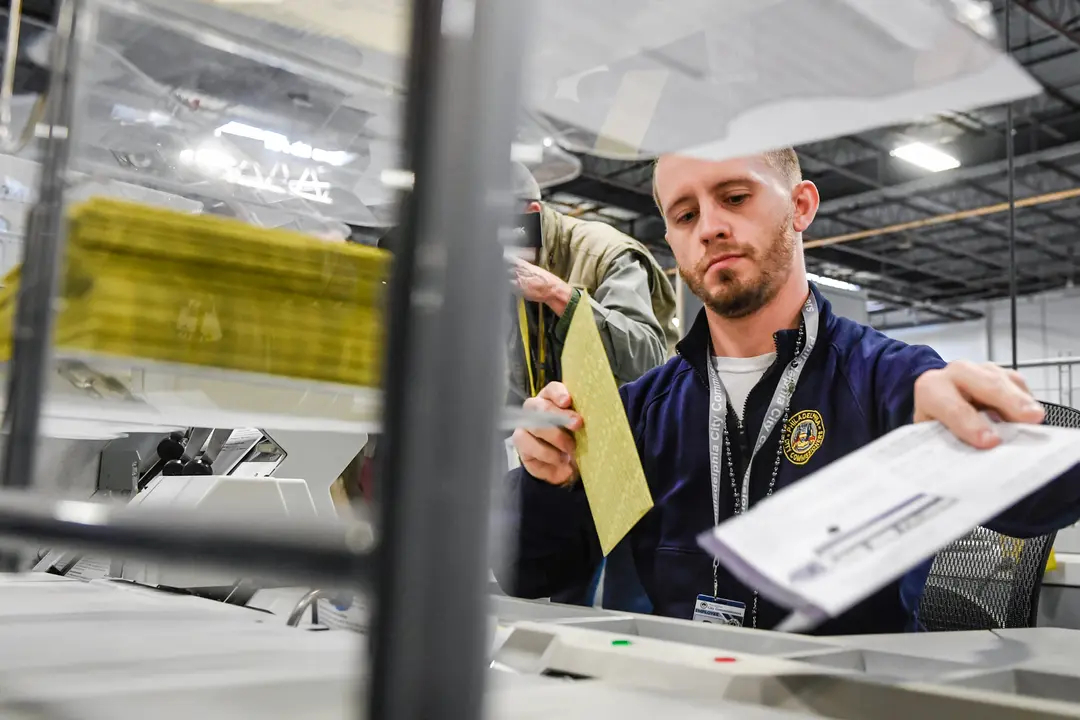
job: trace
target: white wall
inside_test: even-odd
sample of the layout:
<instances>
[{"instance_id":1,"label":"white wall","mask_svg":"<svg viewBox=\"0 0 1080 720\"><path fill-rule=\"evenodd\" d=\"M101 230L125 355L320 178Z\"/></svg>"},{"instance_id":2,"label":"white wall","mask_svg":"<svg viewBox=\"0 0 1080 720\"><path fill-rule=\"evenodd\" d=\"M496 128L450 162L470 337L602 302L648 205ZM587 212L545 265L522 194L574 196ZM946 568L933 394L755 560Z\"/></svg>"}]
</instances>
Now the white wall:
<instances>
[{"instance_id":1,"label":"white wall","mask_svg":"<svg viewBox=\"0 0 1080 720\"><path fill-rule=\"evenodd\" d=\"M831 304L833 313L839 316L848 318L862 324L868 324L869 320L867 308L867 294L863 291L855 291L830 287L819 283L818 287L821 293Z\"/></svg>"},{"instance_id":2,"label":"white wall","mask_svg":"<svg viewBox=\"0 0 1080 720\"><path fill-rule=\"evenodd\" d=\"M1030 368L1022 371L1034 394L1041 399L1073 406L1080 406L1080 291L1050 293L1019 300L1017 308L1018 326L1018 358L1019 362L1064 357L1076 357L1079 363L1071 367ZM1008 299L973 307L985 313L987 318L977 321L888 331L889 335L909 343L930 345L946 360L966 359L976 361L1011 362L1010 312Z\"/></svg>"}]
</instances>

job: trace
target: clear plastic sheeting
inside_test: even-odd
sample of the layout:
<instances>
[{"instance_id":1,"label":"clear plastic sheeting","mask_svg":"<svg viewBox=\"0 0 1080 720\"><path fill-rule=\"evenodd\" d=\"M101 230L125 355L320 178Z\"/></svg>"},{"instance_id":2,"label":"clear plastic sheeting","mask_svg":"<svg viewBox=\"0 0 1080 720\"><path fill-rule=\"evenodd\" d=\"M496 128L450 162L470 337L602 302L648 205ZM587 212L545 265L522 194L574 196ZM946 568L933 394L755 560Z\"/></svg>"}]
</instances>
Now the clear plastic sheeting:
<instances>
[{"instance_id":1,"label":"clear plastic sheeting","mask_svg":"<svg viewBox=\"0 0 1080 720\"><path fill-rule=\"evenodd\" d=\"M179 214L229 216L258 227L297 231L339 244L360 228L377 235L396 220L396 188L383 182L386 171L399 168L403 108L402 59L192 2L85 0L78 25L74 102L63 214L82 202L113 198ZM357 384L217 363L206 366L160 353L223 346L232 331L252 327L253 317L225 319L245 289L265 281L266 269L235 273L208 285L219 252L174 257L191 236L176 232L158 239L162 246L154 262L173 264L153 273L140 264L139 282L113 286L93 271L95 292L115 292L114 301L101 301L103 312L125 314L95 329L99 339L138 326L131 339L154 337L155 352L120 352L58 339L44 407L44 436L65 436L82 423L112 433L152 431L179 426L256 427L358 434L380 429L382 398L377 384ZM0 155L0 266L8 299L14 298L28 209L39 200L42 140L28 142L17 154ZM312 311L309 302L286 302L286 288L274 287L271 304L258 310L274 341L265 347L264 360L300 354L317 345L301 339L329 315ZM579 161L557 146L545 125L523 114L515 146L544 184L563 182L580 172ZM19 72L49 68L53 30L24 18ZM9 130L17 137L38 122L39 95L16 96ZM162 299L181 274L192 285L184 302ZM146 257L130 249L107 256L104 268ZM88 307L87 298L58 300L61 314ZM521 411L503 413L503 429L521 422ZM373 313L381 317L382 291L375 280ZM69 231L66 261L68 271L76 242ZM378 358L382 347L374 340L363 353ZM240 342L234 354L264 355ZM356 339L362 328L354 323L344 335ZM222 282L236 295L222 303ZM9 377L10 364L2 363L0 379Z\"/></svg>"},{"instance_id":2,"label":"clear plastic sheeting","mask_svg":"<svg viewBox=\"0 0 1080 720\"><path fill-rule=\"evenodd\" d=\"M549 0L531 7L532 17L521 18L537 31L525 65L526 103L562 148L614 158L637 159L675 150L712 158L727 157L865 130L947 110L959 111L1009 101L1037 93L1037 85L995 46L995 25L988 3L980 0L658 0ZM190 12L223 14L223 8L291 28L294 49L340 69L349 57L354 73L373 86L400 88L408 6L403 0L366 0L348 4L327 0L281 0L272 3L202 0ZM445 20L448 30L469 28L468 3L449 3ZM312 37L333 37L325 52ZM360 60L341 49L349 44L359 49Z\"/></svg>"},{"instance_id":3,"label":"clear plastic sheeting","mask_svg":"<svg viewBox=\"0 0 1080 720\"><path fill-rule=\"evenodd\" d=\"M883 3L877 0L712 0L673 2L646 0L596 0L585 5L557 0L543 4L552 17L540 23L541 40L531 61L530 89L530 104L551 120L564 147L613 158L640 158L674 150L709 158L723 158L852 133L946 110L962 110L1008 101L1036 93L1039 87L986 37L972 29L993 27L977 21L979 4L922 0ZM574 21L556 23L559 14Z\"/></svg>"},{"instance_id":4,"label":"clear plastic sheeting","mask_svg":"<svg viewBox=\"0 0 1080 720\"><path fill-rule=\"evenodd\" d=\"M556 134L548 124L526 114L520 122L515 145L512 148L512 158L528 166L541 188L549 188L572 180L581 174L581 160L564 150L556 140Z\"/></svg>"},{"instance_id":5,"label":"clear plastic sheeting","mask_svg":"<svg viewBox=\"0 0 1080 720\"><path fill-rule=\"evenodd\" d=\"M347 42L201 3L134 3L105 1L93 3L100 15L80 48L80 111L73 167L203 200L213 213L232 215L256 225L288 228L330 237L348 237L342 223L363 227L386 227L397 222L393 206L398 188L385 182L387 175L400 168L401 119L404 108L404 58L382 52L383 42L361 48ZM568 181L580 173L580 162L558 146L548 126L524 115L513 153L532 168L544 186ZM47 53L28 53L43 63Z\"/></svg>"},{"instance_id":6,"label":"clear plastic sheeting","mask_svg":"<svg viewBox=\"0 0 1080 720\"><path fill-rule=\"evenodd\" d=\"M243 54L165 14L151 13L144 7L101 2L93 32L81 49L80 124L74 136L73 167L186 195L199 195L222 201L237 217L260 224L324 232L323 220L370 226L377 220L364 201L371 200L361 188L396 158L397 137L368 126L380 109L378 101L346 103L360 87L320 76L317 68L283 68L257 60L255 50Z\"/></svg>"}]
</instances>

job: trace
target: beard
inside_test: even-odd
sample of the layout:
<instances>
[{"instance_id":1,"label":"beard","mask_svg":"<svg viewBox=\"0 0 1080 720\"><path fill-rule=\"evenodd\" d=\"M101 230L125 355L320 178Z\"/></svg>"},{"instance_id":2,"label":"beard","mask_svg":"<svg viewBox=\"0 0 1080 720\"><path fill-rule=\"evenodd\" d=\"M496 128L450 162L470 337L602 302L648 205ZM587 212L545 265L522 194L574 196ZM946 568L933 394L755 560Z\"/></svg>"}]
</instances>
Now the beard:
<instances>
[{"instance_id":1,"label":"beard","mask_svg":"<svg viewBox=\"0 0 1080 720\"><path fill-rule=\"evenodd\" d=\"M796 237L789 217L775 229L770 245L762 253L751 247L744 248L736 246L720 247L705 257L694 267L689 269L679 268L680 275L691 291L710 309L719 316L731 319L746 317L756 312L769 303L777 294L790 275L795 252ZM716 273L719 286L710 291L705 287L705 277L710 263L718 255L733 251L742 253L756 270L741 276L734 270L725 268Z\"/></svg>"}]
</instances>

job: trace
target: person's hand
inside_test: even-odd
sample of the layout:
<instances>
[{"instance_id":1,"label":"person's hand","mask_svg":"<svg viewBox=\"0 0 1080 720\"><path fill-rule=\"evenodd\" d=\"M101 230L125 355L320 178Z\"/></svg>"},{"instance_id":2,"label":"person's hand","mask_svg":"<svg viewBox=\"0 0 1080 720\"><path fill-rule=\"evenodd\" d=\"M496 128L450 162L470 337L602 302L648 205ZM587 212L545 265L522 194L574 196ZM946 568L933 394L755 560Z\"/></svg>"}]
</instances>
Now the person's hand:
<instances>
[{"instance_id":1,"label":"person's hand","mask_svg":"<svg viewBox=\"0 0 1080 720\"><path fill-rule=\"evenodd\" d=\"M991 364L979 364L968 362L952 362L943 369L929 371L920 376L915 383L914 422L939 421L961 440L976 448L989 449L999 444L1002 440L982 411L1008 422L1036 424L1041 423L1045 415L1044 407L1031 395L1025 382L1019 373Z\"/></svg>"},{"instance_id":2,"label":"person's hand","mask_svg":"<svg viewBox=\"0 0 1080 720\"><path fill-rule=\"evenodd\" d=\"M576 446L572 432L581 429L583 422L581 416L572 411L572 400L568 390L562 383L554 382L544 387L537 396L526 401L523 407L528 410L565 415L569 421L569 428L553 427L532 430L518 429L513 436L513 442L524 467L533 477L556 486L568 485L577 478L578 472L574 458Z\"/></svg>"},{"instance_id":3,"label":"person's hand","mask_svg":"<svg viewBox=\"0 0 1080 720\"><path fill-rule=\"evenodd\" d=\"M509 257L511 285L528 301L546 304L560 317L571 299L572 289L569 284L543 268L516 257Z\"/></svg>"}]
</instances>

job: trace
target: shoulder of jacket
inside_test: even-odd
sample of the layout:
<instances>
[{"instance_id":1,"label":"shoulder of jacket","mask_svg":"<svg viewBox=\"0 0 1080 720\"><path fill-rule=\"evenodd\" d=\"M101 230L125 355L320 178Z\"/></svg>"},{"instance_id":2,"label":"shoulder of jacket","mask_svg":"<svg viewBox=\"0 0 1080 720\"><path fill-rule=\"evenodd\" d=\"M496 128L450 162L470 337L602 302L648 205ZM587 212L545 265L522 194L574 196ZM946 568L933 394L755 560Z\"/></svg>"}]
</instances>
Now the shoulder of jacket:
<instances>
[{"instance_id":1,"label":"shoulder of jacket","mask_svg":"<svg viewBox=\"0 0 1080 720\"><path fill-rule=\"evenodd\" d=\"M845 363L858 363L875 362L883 353L894 352L911 347L905 342L888 336L874 328L844 317L833 316L830 323L829 336L829 346Z\"/></svg>"},{"instance_id":2,"label":"shoulder of jacket","mask_svg":"<svg viewBox=\"0 0 1080 720\"><path fill-rule=\"evenodd\" d=\"M882 372L889 374L897 373L904 374L913 369L943 366L944 362L933 349L924 345L911 345L901 340L889 337L880 331L849 319L835 317L829 338L829 350L837 356L837 370L853 390L867 382L874 382L873 378L880 377Z\"/></svg>"},{"instance_id":3,"label":"shoulder of jacket","mask_svg":"<svg viewBox=\"0 0 1080 720\"><path fill-rule=\"evenodd\" d=\"M567 224L572 237L588 246L582 250L595 254L599 254L614 249L627 250L645 248L640 242L610 225L597 221L586 221L573 218L566 218L573 224Z\"/></svg>"}]
</instances>

